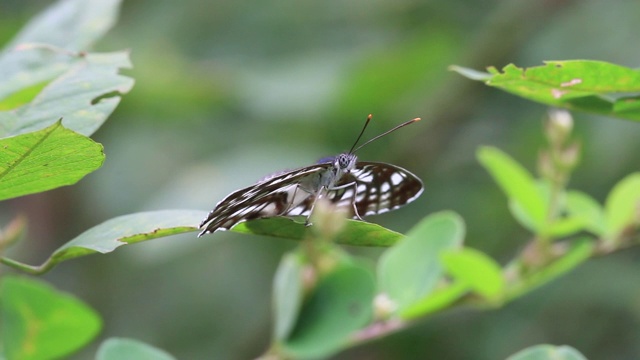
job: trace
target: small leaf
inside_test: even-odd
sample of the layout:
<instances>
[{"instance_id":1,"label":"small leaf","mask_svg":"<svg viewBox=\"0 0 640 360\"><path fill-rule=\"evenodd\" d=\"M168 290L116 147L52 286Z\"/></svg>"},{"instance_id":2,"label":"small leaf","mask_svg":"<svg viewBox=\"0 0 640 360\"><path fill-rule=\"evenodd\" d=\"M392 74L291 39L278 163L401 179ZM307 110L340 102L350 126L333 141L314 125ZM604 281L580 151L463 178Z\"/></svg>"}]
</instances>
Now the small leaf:
<instances>
[{"instance_id":1,"label":"small leaf","mask_svg":"<svg viewBox=\"0 0 640 360\"><path fill-rule=\"evenodd\" d=\"M493 68L489 68L489 73L482 74L476 71L455 66L453 70L470 79L484 81L487 85L497 87L503 90L527 99L551 106L589 112L635 120L640 120L640 99L637 95L640 90L640 70L600 61L580 60L569 60L565 61L548 61L542 66L527 68L519 68L512 64L505 66L501 72Z\"/></svg>"},{"instance_id":2,"label":"small leaf","mask_svg":"<svg viewBox=\"0 0 640 360\"><path fill-rule=\"evenodd\" d=\"M90 139L65 128L58 122L46 128L36 132L8 138L0 139L0 200L11 198L48 190L62 186L74 184L86 175L99 168L105 159L102 146Z\"/></svg>"},{"instance_id":3,"label":"small leaf","mask_svg":"<svg viewBox=\"0 0 640 360\"><path fill-rule=\"evenodd\" d=\"M351 220L347 220L344 228L336 237L335 242L339 244L357 246L371 246L388 247L394 244L403 238L403 235L376 224L361 221ZM301 240L307 237L308 233L311 229L304 225L304 220L284 217L274 217L269 218L253 220L237 224L230 230L241 233L268 236L296 240Z\"/></svg>"},{"instance_id":4,"label":"small leaf","mask_svg":"<svg viewBox=\"0 0 640 360\"><path fill-rule=\"evenodd\" d=\"M515 354L510 356L505 360L587 360L587 358L578 351L570 346L540 345L536 345L522 350Z\"/></svg>"},{"instance_id":5,"label":"small leaf","mask_svg":"<svg viewBox=\"0 0 640 360\"><path fill-rule=\"evenodd\" d=\"M634 173L627 176L614 186L606 200L605 206L606 228L606 236L610 241L619 236L622 231L627 227L633 224L638 224L640 221L640 173Z\"/></svg>"},{"instance_id":6,"label":"small leaf","mask_svg":"<svg viewBox=\"0 0 640 360\"><path fill-rule=\"evenodd\" d=\"M571 217L580 219L584 228L599 236L603 235L606 227L605 222L604 213L601 205L588 195L584 193L576 191L569 191L567 194L567 203L566 208Z\"/></svg>"},{"instance_id":7,"label":"small leaf","mask_svg":"<svg viewBox=\"0 0 640 360\"><path fill-rule=\"evenodd\" d=\"M354 331L361 328L372 318L372 305L375 288L373 277L367 270L356 265L343 264L322 278L303 306L295 328L289 337L283 344L284 350L294 358L315 358L326 357L344 345L348 340L348 336Z\"/></svg>"},{"instance_id":8,"label":"small leaf","mask_svg":"<svg viewBox=\"0 0 640 360\"><path fill-rule=\"evenodd\" d=\"M101 320L94 310L70 295L60 292L43 282L25 278L10 276L6 276L2 281L0 291L0 308L2 320L2 345L7 359L45 359L60 358L77 350L86 344L97 335L101 327Z\"/></svg>"},{"instance_id":9,"label":"small leaf","mask_svg":"<svg viewBox=\"0 0 640 360\"><path fill-rule=\"evenodd\" d=\"M459 299L468 292L469 287L465 283L457 282L459 283L450 284L444 287L438 288L424 298L404 308L399 314L401 318L408 320L416 319L424 317L427 315L443 309L449 306Z\"/></svg>"},{"instance_id":10,"label":"small leaf","mask_svg":"<svg viewBox=\"0 0 640 360\"><path fill-rule=\"evenodd\" d=\"M496 148L490 147L481 147L478 152L477 156L482 165L487 169L509 199L514 202L519 206L530 221L532 226L541 231L543 226L546 212L545 201L539 191L535 181L529 172L505 153Z\"/></svg>"},{"instance_id":11,"label":"small leaf","mask_svg":"<svg viewBox=\"0 0 640 360\"><path fill-rule=\"evenodd\" d=\"M174 360L175 358L166 352L152 346L136 340L124 338L109 338L102 343L99 348L96 355L96 360L136 360L140 359L149 360Z\"/></svg>"},{"instance_id":12,"label":"small leaf","mask_svg":"<svg viewBox=\"0 0 640 360\"><path fill-rule=\"evenodd\" d=\"M500 267L495 261L485 254L480 251L468 248L465 248L458 251L452 251L444 252L441 256L442 261L448 273L456 280L466 285L490 301L499 301L505 287L505 281Z\"/></svg>"},{"instance_id":13,"label":"small leaf","mask_svg":"<svg viewBox=\"0 0 640 360\"><path fill-rule=\"evenodd\" d=\"M274 302L274 336L276 340L281 341L287 338L295 325L303 299L303 287L302 278L303 264L300 255L296 253L289 253L283 257L274 278L274 288L273 292Z\"/></svg>"},{"instance_id":14,"label":"small leaf","mask_svg":"<svg viewBox=\"0 0 640 360\"><path fill-rule=\"evenodd\" d=\"M410 231L405 239L386 251L382 256L378 265L378 271L379 289L398 305L398 309L401 310L428 295L436 286L442 275L442 267L439 257L441 252L448 249L454 249L462 246L465 230L464 224L460 216L452 212L439 212L431 215L424 219Z\"/></svg>"}]
</instances>

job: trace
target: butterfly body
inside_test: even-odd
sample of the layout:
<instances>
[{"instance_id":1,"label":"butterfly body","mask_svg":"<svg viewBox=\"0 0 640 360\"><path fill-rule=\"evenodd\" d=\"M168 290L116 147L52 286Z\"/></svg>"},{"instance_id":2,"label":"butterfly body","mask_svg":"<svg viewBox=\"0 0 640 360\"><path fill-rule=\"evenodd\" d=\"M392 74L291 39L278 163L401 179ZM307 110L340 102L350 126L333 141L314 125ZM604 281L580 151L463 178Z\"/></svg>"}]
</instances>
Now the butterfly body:
<instances>
[{"instance_id":1,"label":"butterfly body","mask_svg":"<svg viewBox=\"0 0 640 360\"><path fill-rule=\"evenodd\" d=\"M308 220L318 199L325 198L337 206L350 209L353 218L359 219L363 216L383 213L395 209L416 199L423 191L422 181L412 173L398 166L379 162L359 162L353 150L334 157L323 158L316 164L267 176L254 185L233 192L219 202L216 206L200 224L201 231L198 236L221 230L227 230L238 223L249 220L277 216L306 216ZM408 122L387 132L388 133L411 122Z\"/></svg>"}]
</instances>

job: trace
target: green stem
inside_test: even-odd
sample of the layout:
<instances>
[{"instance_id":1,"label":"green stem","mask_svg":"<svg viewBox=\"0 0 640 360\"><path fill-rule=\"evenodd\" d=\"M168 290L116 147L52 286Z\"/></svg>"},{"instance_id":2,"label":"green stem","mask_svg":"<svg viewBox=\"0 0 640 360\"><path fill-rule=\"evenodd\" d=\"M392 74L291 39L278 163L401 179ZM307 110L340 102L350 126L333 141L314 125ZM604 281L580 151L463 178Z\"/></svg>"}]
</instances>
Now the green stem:
<instances>
[{"instance_id":1,"label":"green stem","mask_svg":"<svg viewBox=\"0 0 640 360\"><path fill-rule=\"evenodd\" d=\"M49 261L39 266L28 265L6 257L0 257L0 263L21 271L28 273L32 275L40 275L45 273L49 271L52 267Z\"/></svg>"}]
</instances>

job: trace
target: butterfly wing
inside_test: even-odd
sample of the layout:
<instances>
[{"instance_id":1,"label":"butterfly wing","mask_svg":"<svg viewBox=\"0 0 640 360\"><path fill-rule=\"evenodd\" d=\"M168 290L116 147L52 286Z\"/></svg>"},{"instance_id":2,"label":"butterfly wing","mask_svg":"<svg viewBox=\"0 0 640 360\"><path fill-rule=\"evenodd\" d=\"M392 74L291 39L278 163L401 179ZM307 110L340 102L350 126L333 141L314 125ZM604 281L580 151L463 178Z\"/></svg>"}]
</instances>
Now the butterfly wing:
<instances>
[{"instance_id":1,"label":"butterfly wing","mask_svg":"<svg viewBox=\"0 0 640 360\"><path fill-rule=\"evenodd\" d=\"M349 175L343 177L336 185L338 190L329 192L328 198L338 206L355 207L360 216L379 214L393 210L411 202L419 197L423 191L423 183L417 176L405 169L391 164L376 162L359 162ZM344 186L352 182L354 186Z\"/></svg>"},{"instance_id":2,"label":"butterfly wing","mask_svg":"<svg viewBox=\"0 0 640 360\"><path fill-rule=\"evenodd\" d=\"M353 218L384 213L396 209L413 201L419 197L423 191L423 183L417 176L405 169L391 164L376 162L358 162L352 171L343 175L341 179L334 185L334 189L328 189L326 198L338 207L351 210ZM298 215L309 216L313 205L314 197L310 196L289 209L284 215ZM354 206L359 216L353 213Z\"/></svg>"},{"instance_id":3,"label":"butterfly wing","mask_svg":"<svg viewBox=\"0 0 640 360\"><path fill-rule=\"evenodd\" d=\"M308 203L308 198L313 198L313 194L308 187L304 190L300 188L300 183L311 183L330 167L330 164L318 164L270 176L251 186L233 192L219 202L216 206L200 224L201 231L198 236L218 230L227 230L238 223L253 219L283 215L299 215L300 208L298 203Z\"/></svg>"}]
</instances>

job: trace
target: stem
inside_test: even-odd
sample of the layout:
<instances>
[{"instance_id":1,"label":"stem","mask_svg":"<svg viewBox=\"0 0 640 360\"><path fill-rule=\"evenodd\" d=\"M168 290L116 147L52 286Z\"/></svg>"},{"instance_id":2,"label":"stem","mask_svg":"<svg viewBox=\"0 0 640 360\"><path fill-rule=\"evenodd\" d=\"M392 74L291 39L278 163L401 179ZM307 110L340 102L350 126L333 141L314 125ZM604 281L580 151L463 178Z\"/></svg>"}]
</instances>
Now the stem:
<instances>
[{"instance_id":1,"label":"stem","mask_svg":"<svg viewBox=\"0 0 640 360\"><path fill-rule=\"evenodd\" d=\"M28 265L6 257L0 257L0 263L4 264L15 269L28 273L32 275L40 275L46 273L54 266L48 261L43 264L39 266Z\"/></svg>"}]
</instances>

